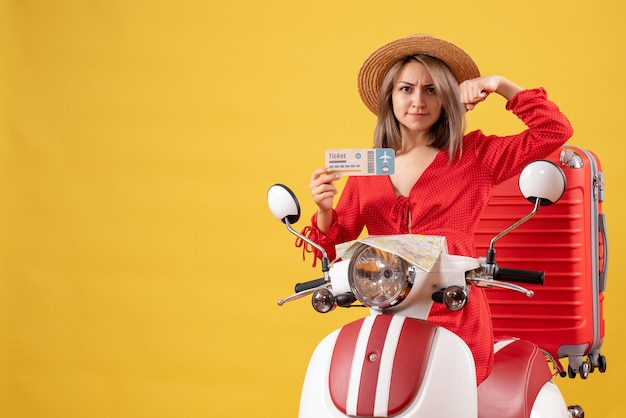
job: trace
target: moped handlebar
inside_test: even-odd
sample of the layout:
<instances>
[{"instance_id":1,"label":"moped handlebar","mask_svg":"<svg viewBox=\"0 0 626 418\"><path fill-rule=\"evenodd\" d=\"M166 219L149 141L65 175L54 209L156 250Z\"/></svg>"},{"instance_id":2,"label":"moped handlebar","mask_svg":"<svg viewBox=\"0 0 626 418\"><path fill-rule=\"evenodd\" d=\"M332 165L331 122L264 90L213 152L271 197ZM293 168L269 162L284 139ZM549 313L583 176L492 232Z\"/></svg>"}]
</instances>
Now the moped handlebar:
<instances>
[{"instance_id":1,"label":"moped handlebar","mask_svg":"<svg viewBox=\"0 0 626 418\"><path fill-rule=\"evenodd\" d=\"M542 271L528 270L508 268L497 268L493 278L500 281L510 282L514 282L527 284L544 285L545 273Z\"/></svg>"},{"instance_id":2,"label":"moped handlebar","mask_svg":"<svg viewBox=\"0 0 626 418\"><path fill-rule=\"evenodd\" d=\"M322 286L326 284L326 280L323 278L319 278L321 279L318 279L301 283L297 283L295 286L295 293L298 293L304 291Z\"/></svg>"}]
</instances>

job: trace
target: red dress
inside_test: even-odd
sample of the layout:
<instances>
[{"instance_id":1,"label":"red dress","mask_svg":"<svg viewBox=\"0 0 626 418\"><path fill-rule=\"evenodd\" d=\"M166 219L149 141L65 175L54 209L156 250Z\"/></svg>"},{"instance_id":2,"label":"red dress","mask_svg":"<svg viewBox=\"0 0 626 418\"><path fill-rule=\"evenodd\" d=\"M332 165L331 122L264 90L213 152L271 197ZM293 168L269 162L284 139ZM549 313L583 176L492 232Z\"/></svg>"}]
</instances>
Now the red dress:
<instances>
[{"instance_id":1,"label":"red dress","mask_svg":"<svg viewBox=\"0 0 626 418\"><path fill-rule=\"evenodd\" d=\"M523 90L505 105L525 123L528 129L518 134L504 137L484 135L481 131L471 132L464 136L462 157L450 162L446 150L440 151L415 184L408 196L397 196L388 176L349 177L333 213L333 222L326 236L317 231L316 214L312 219L312 226L304 228L303 233L326 249L331 260L335 257L334 245L358 238L365 226L369 235L403 234L407 233L446 236L449 253L475 257L474 233L481 214L488 202L496 185L520 172L529 161L546 157L567 141L574 134L569 121L548 98L543 89ZM466 341L475 357L478 385L490 374L493 361L493 340L491 318L484 290L472 286L470 300L467 306L459 312L451 312L442 305L434 304L429 316L430 320L454 332ZM409 215L411 227L409 231Z\"/></svg>"}]
</instances>

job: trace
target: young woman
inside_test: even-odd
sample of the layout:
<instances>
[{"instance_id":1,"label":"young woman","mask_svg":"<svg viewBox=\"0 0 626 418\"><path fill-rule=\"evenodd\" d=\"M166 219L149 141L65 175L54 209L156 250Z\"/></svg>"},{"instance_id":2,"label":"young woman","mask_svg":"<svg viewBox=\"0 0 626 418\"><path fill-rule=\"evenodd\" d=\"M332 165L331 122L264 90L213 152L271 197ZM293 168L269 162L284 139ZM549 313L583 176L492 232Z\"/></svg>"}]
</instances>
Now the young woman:
<instances>
[{"instance_id":1,"label":"young woman","mask_svg":"<svg viewBox=\"0 0 626 418\"><path fill-rule=\"evenodd\" d=\"M339 177L323 167L312 172L309 189L318 208L312 219L312 224L302 232L326 249L330 258L334 258L336 244L356 239L366 227L369 235L417 234L446 236L450 254L475 256L473 236L480 217L496 185L520 172L529 161L546 157L567 141L573 132L568 120L548 98L544 89L527 90L499 75L481 77L476 65L469 55L455 45L428 35L418 34L396 40L376 50L364 63L359 74L359 91L366 106L378 116L374 137L374 147L394 148L396 155L394 175L385 176L349 177L335 208L333 199L338 192L333 182ZM472 286L468 306L459 312L451 312L441 305L434 304L429 316L430 320L453 331L466 341L474 355L478 385L490 374L493 361L493 338L490 314L484 290ZM506 107L525 123L527 129L515 135L505 136L485 135L479 130L464 135L466 113L492 93L499 94L507 100Z\"/></svg>"}]
</instances>

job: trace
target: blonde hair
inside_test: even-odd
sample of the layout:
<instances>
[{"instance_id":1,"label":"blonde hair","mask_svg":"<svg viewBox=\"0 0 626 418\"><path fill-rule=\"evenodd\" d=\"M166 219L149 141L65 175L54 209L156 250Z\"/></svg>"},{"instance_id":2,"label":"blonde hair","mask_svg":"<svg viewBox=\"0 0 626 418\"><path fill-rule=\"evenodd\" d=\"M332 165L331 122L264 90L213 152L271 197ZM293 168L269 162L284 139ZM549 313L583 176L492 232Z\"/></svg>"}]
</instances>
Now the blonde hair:
<instances>
[{"instance_id":1,"label":"blonde hair","mask_svg":"<svg viewBox=\"0 0 626 418\"><path fill-rule=\"evenodd\" d=\"M451 162L458 153L459 158L462 152L462 142L465 129L465 107L460 101L460 95L458 82L449 68L442 60L426 55L412 55L395 63L389 70L383 80L380 90L378 106L378 117L374 133L374 146L378 148L391 148L397 151L402 148L402 140L398 121L393 113L392 95L396 78L405 65L412 60L423 64L433 79L436 93L442 104L442 111L440 117L430 129L430 145L440 150L448 150L448 158Z\"/></svg>"}]
</instances>

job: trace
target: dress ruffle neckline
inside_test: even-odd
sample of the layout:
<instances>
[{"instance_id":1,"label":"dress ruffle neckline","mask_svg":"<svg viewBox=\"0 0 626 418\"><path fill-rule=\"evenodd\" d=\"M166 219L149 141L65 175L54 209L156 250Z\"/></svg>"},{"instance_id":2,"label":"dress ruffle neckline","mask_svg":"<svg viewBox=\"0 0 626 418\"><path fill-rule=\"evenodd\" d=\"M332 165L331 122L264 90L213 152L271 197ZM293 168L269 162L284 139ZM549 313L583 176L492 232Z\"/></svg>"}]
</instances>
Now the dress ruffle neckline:
<instances>
[{"instance_id":1,"label":"dress ruffle neckline","mask_svg":"<svg viewBox=\"0 0 626 418\"><path fill-rule=\"evenodd\" d=\"M408 197L404 196L397 196L395 204L391 211L391 215L392 219L398 226L398 233L409 233L410 209L410 201Z\"/></svg>"}]
</instances>

